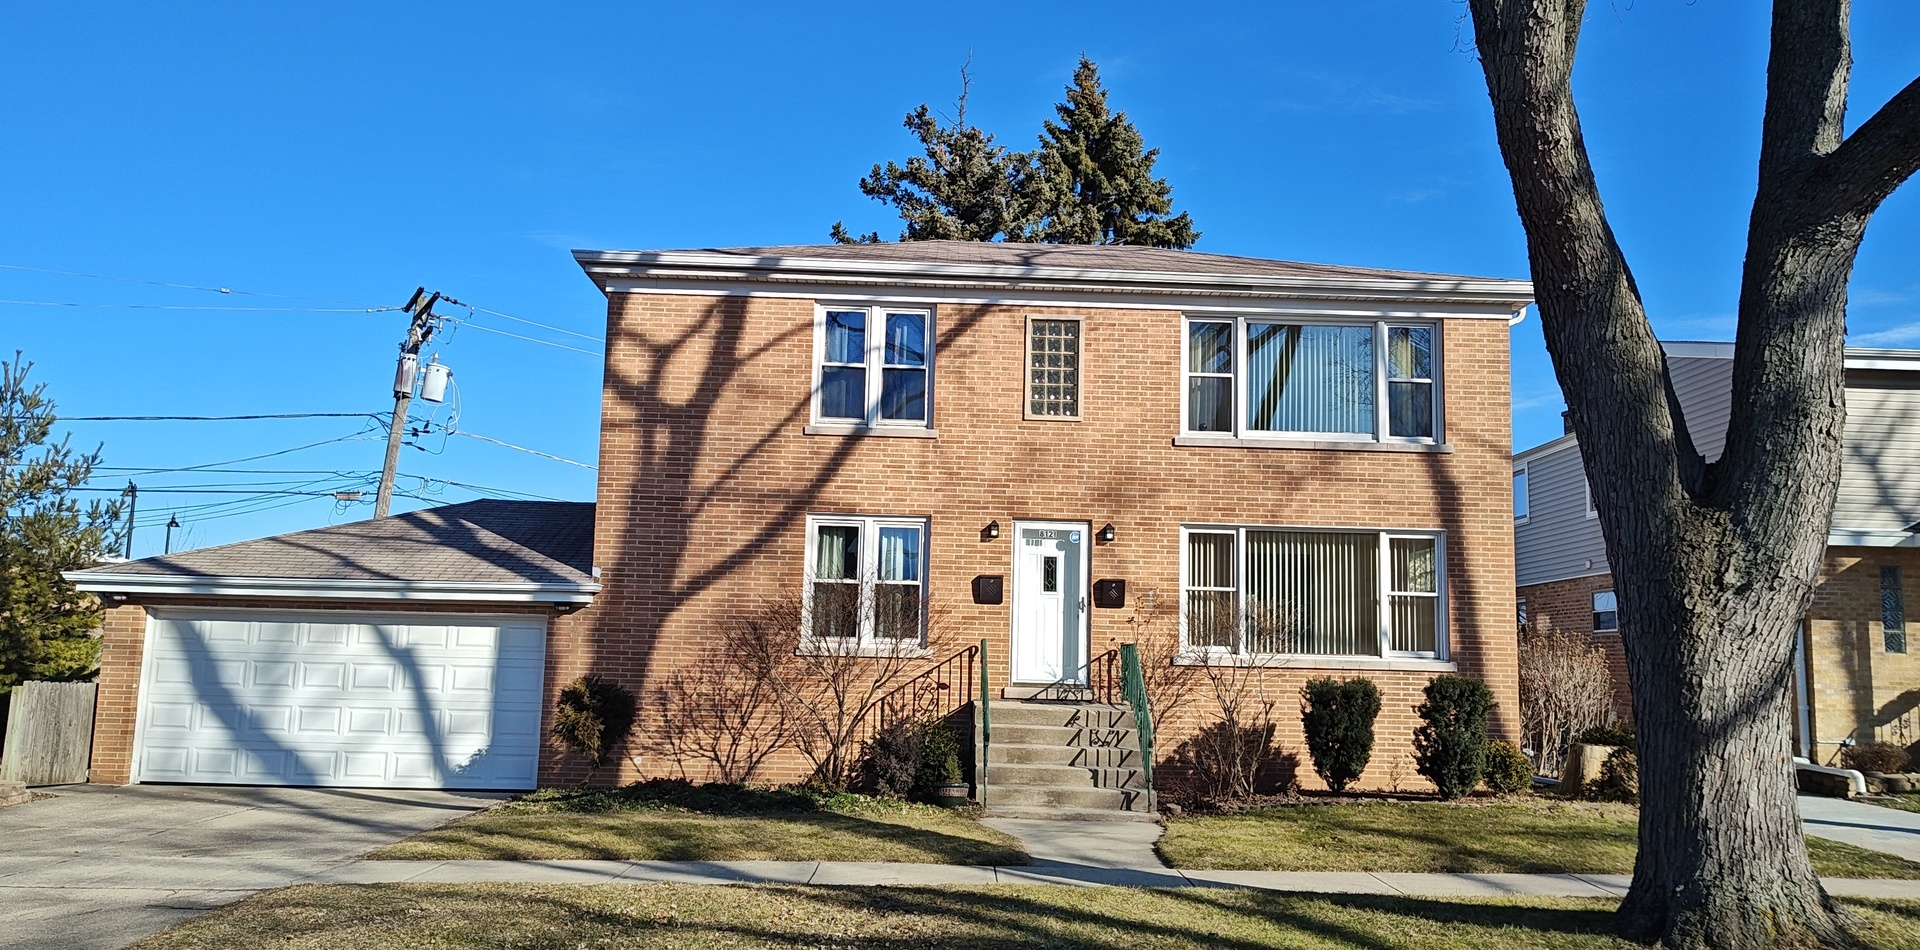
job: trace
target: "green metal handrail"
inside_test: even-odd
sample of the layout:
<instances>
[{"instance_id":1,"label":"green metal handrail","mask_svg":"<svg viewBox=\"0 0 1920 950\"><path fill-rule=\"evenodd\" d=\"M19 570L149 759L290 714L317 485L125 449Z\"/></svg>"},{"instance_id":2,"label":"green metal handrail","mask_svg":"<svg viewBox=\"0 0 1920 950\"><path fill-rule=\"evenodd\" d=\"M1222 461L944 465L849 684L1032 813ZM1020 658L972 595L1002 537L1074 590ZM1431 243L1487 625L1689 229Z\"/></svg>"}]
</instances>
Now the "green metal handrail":
<instances>
[{"instance_id":1,"label":"green metal handrail","mask_svg":"<svg viewBox=\"0 0 1920 950\"><path fill-rule=\"evenodd\" d=\"M1153 790L1153 748L1154 736L1151 710L1137 644L1123 644L1120 648L1122 694L1132 709L1142 758L1142 770L1147 792L1151 797Z\"/></svg>"},{"instance_id":2,"label":"green metal handrail","mask_svg":"<svg viewBox=\"0 0 1920 950\"><path fill-rule=\"evenodd\" d=\"M990 741L990 702L988 692L989 681L988 668L988 641L983 637L979 643L979 687L980 719L977 768L979 783L977 794L979 803L985 805L988 780Z\"/></svg>"}]
</instances>

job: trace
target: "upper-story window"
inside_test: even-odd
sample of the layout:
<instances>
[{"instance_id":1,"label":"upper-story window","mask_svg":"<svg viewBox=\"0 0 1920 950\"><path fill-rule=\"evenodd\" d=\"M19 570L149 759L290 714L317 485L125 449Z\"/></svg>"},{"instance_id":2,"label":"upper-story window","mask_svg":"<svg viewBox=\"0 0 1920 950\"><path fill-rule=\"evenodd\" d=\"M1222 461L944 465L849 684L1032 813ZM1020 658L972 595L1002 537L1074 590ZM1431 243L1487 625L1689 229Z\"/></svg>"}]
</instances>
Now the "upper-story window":
<instances>
[{"instance_id":1,"label":"upper-story window","mask_svg":"<svg viewBox=\"0 0 1920 950\"><path fill-rule=\"evenodd\" d=\"M1512 485L1514 518L1516 524L1526 524L1530 519L1529 477L1529 468L1525 465L1514 468Z\"/></svg>"},{"instance_id":2,"label":"upper-story window","mask_svg":"<svg viewBox=\"0 0 1920 950\"><path fill-rule=\"evenodd\" d=\"M1028 325L1026 416L1030 418L1076 419L1080 417L1082 321L1075 319L1031 318Z\"/></svg>"},{"instance_id":3,"label":"upper-story window","mask_svg":"<svg viewBox=\"0 0 1920 950\"><path fill-rule=\"evenodd\" d=\"M1257 438L1292 438L1331 441L1431 442L1436 440L1440 380L1435 326L1381 323L1316 323L1268 318L1192 317L1187 322L1185 373L1185 431Z\"/></svg>"},{"instance_id":4,"label":"upper-story window","mask_svg":"<svg viewBox=\"0 0 1920 950\"><path fill-rule=\"evenodd\" d=\"M929 427L932 359L929 311L883 306L864 307L819 307L814 414L816 421L867 427L901 427L924 428Z\"/></svg>"}]
</instances>

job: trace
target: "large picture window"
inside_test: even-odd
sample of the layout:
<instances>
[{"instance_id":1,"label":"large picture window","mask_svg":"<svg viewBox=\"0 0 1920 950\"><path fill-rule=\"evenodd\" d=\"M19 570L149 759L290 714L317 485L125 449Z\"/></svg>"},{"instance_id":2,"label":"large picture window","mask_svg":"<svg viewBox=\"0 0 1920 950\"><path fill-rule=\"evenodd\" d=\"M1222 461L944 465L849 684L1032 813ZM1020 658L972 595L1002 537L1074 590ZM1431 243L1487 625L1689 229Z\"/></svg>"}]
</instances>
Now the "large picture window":
<instances>
[{"instance_id":1,"label":"large picture window","mask_svg":"<svg viewBox=\"0 0 1920 950\"><path fill-rule=\"evenodd\" d=\"M1185 650L1251 655L1442 657L1446 654L1441 539L1437 534L1224 527L1185 528L1182 577L1184 644Z\"/></svg>"},{"instance_id":2,"label":"large picture window","mask_svg":"<svg viewBox=\"0 0 1920 950\"><path fill-rule=\"evenodd\" d=\"M870 307L820 307L818 314L817 376L814 407L815 421L866 427L893 426L926 428L930 422L930 314L923 310L878 306Z\"/></svg>"},{"instance_id":3,"label":"large picture window","mask_svg":"<svg viewBox=\"0 0 1920 950\"><path fill-rule=\"evenodd\" d=\"M1275 319L1194 317L1187 321L1185 369L1185 429L1188 433L1343 441L1435 441L1437 431L1439 370L1433 325L1401 325L1385 323L1315 324Z\"/></svg>"},{"instance_id":4,"label":"large picture window","mask_svg":"<svg viewBox=\"0 0 1920 950\"><path fill-rule=\"evenodd\" d=\"M885 646L920 645L924 635L925 549L926 521L908 518L818 516L809 519L806 608L809 638Z\"/></svg>"}]
</instances>

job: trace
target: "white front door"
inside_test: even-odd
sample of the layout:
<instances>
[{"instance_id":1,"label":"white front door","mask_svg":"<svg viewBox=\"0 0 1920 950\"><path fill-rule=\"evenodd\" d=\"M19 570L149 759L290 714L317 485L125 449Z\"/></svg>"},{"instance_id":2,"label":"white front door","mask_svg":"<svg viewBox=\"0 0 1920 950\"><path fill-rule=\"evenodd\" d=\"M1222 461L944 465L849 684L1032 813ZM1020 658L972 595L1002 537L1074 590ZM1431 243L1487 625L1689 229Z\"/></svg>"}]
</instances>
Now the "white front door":
<instances>
[{"instance_id":1,"label":"white front door","mask_svg":"<svg viewBox=\"0 0 1920 950\"><path fill-rule=\"evenodd\" d=\"M1012 658L1011 680L1022 684L1086 683L1085 626L1088 566L1085 551L1088 529L1085 523L1015 522L1014 551Z\"/></svg>"}]
</instances>

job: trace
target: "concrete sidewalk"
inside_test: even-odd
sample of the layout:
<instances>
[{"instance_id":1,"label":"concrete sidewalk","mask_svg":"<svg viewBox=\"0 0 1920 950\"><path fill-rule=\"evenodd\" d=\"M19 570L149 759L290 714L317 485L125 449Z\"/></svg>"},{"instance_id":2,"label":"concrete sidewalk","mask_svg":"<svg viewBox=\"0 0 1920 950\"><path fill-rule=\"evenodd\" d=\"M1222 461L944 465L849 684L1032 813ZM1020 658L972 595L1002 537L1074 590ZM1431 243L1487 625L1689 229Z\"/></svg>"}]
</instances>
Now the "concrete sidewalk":
<instances>
[{"instance_id":1,"label":"concrete sidewalk","mask_svg":"<svg viewBox=\"0 0 1920 950\"><path fill-rule=\"evenodd\" d=\"M1913 861L1920 862L1920 814L1858 802L1826 797L1799 796L1799 808L1807 834L1892 854Z\"/></svg>"}]
</instances>

